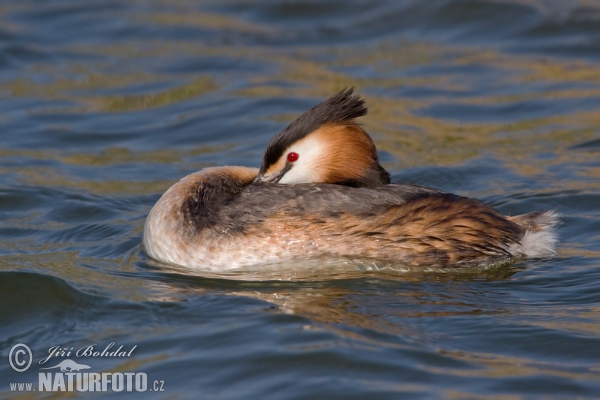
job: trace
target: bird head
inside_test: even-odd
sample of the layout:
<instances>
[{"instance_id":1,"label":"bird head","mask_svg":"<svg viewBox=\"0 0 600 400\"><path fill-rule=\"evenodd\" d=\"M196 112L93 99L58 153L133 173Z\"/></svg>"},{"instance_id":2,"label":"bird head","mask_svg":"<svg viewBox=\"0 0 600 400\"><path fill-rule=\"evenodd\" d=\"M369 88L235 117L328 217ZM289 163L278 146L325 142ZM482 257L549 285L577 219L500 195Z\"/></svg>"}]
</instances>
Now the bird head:
<instances>
[{"instance_id":1,"label":"bird head","mask_svg":"<svg viewBox=\"0 0 600 400\"><path fill-rule=\"evenodd\" d=\"M255 181L285 184L308 183L328 183L359 187L375 187L391 183L389 174L379 163L375 145L369 135L355 122L355 118L363 116L368 112L363 99L353 93L352 88L340 92L302 114L286 128L272 138L267 147L259 173Z\"/></svg>"}]
</instances>

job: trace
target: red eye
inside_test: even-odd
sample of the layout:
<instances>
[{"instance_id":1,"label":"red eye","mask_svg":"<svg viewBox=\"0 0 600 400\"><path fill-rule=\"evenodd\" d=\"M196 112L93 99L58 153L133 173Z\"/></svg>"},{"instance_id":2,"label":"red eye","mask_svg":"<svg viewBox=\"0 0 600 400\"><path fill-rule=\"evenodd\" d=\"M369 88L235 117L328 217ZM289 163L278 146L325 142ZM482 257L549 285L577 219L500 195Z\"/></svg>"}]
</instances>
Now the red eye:
<instances>
[{"instance_id":1,"label":"red eye","mask_svg":"<svg viewBox=\"0 0 600 400\"><path fill-rule=\"evenodd\" d=\"M289 152L287 156L287 161L291 163L292 163L298 160L299 158L299 154L295 152Z\"/></svg>"}]
</instances>

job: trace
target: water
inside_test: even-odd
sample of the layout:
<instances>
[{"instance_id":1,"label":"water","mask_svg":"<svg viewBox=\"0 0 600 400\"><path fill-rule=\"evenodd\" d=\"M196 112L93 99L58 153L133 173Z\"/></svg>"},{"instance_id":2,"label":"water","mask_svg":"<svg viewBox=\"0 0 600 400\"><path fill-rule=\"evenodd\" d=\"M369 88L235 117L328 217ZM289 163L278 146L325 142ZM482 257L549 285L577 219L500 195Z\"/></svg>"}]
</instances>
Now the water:
<instances>
[{"instance_id":1,"label":"water","mask_svg":"<svg viewBox=\"0 0 600 400\"><path fill-rule=\"evenodd\" d=\"M134 352L128 357L56 357L45 364L50 367L67 358L91 367L90 372L145 372L150 387L161 381L164 391L126 393L123 397L244 399L249 398L461 398L598 397L600 388L600 3L593 1L346 1L251 2L247 1L8 1L0 5L0 391L3 398L17 397L9 383L32 382L37 390L40 363L52 346L105 349L112 342ZM267 140L300 113L339 90L352 85L367 100L371 113L360 121L372 135L394 180L430 186L481 199L509 215L554 208L563 214L557 256L484 269L446 271L345 270L343 265L327 265L318 272L300 273L296 266L255 277L250 270L235 276L197 276L151 261L140 247L144 219L154 202L177 179L203 167L217 165L258 166ZM26 373L14 372L7 359L16 343L29 345L34 363ZM56 395L37 391L29 397Z\"/></svg>"}]
</instances>

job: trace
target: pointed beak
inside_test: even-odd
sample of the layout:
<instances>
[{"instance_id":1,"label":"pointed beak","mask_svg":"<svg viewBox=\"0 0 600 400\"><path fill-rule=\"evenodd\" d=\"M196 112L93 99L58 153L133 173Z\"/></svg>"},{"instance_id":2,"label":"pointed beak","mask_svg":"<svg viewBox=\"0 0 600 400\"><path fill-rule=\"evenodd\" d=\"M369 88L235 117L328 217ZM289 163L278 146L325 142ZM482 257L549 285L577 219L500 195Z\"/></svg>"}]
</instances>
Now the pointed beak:
<instances>
[{"instance_id":1,"label":"pointed beak","mask_svg":"<svg viewBox=\"0 0 600 400\"><path fill-rule=\"evenodd\" d=\"M284 171L280 171L280 172L269 175L260 174L256 177L254 181L255 183L259 182L272 183L278 183L281 178L283 177L284 173L281 173Z\"/></svg>"},{"instance_id":2,"label":"pointed beak","mask_svg":"<svg viewBox=\"0 0 600 400\"><path fill-rule=\"evenodd\" d=\"M255 183L259 182L272 183L278 183L282 178L291 168L291 164L288 163L283 169L277 172L273 173L269 175L265 175L264 172L259 172L258 176L256 177L254 181Z\"/></svg>"}]
</instances>

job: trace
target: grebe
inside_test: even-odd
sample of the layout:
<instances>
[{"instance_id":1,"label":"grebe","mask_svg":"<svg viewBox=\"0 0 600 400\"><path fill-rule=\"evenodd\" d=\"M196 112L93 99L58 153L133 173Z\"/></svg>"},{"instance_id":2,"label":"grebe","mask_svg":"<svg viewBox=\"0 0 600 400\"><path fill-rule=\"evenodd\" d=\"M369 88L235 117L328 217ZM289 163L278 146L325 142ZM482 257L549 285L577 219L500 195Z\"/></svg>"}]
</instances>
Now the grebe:
<instances>
[{"instance_id":1,"label":"grebe","mask_svg":"<svg viewBox=\"0 0 600 400\"><path fill-rule=\"evenodd\" d=\"M390 175L379 163L375 146L370 137L354 120L367 112L363 100L348 88L307 111L271 140L265 152L260 169L232 166L207 168L185 177L166 191L149 213L145 225L143 242L148 255L159 261L199 270L226 270L255 265L318 256L335 256L394 261L407 266L442 267L486 264L521 257L536 257L554 254L556 216L554 211L536 212L507 218L480 201L429 188L406 184L390 184Z\"/></svg>"}]
</instances>

